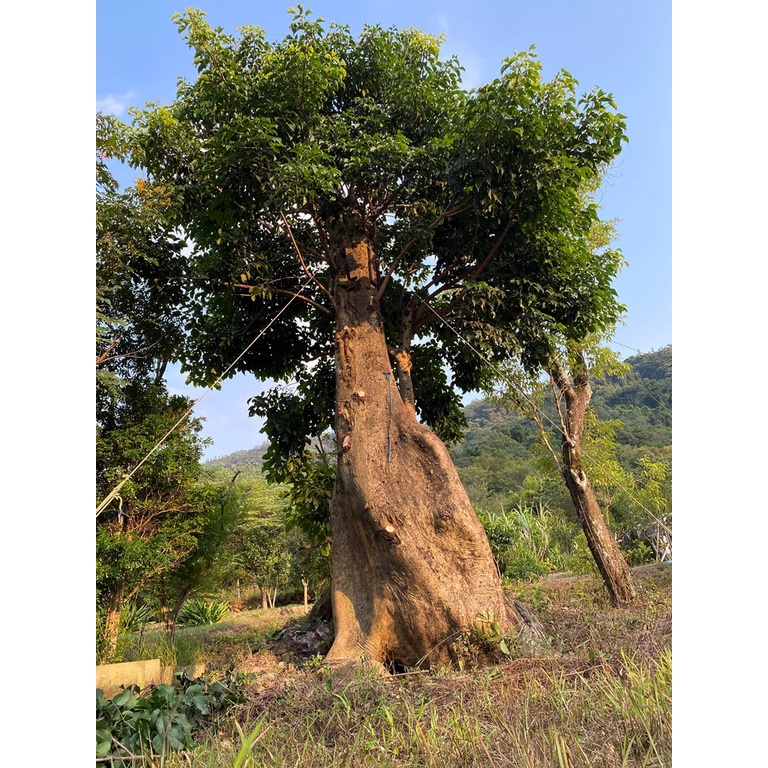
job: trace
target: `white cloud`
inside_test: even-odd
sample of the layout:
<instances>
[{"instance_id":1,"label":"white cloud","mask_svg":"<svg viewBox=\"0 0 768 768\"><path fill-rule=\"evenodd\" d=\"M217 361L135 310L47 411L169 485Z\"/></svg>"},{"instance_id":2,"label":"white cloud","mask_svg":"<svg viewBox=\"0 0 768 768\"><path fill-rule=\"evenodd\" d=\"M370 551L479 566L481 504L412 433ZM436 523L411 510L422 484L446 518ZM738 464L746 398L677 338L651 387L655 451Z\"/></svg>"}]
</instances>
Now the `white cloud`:
<instances>
[{"instance_id":1,"label":"white cloud","mask_svg":"<svg viewBox=\"0 0 768 768\"><path fill-rule=\"evenodd\" d=\"M97 111L108 114L112 114L118 117L122 116L126 111L134 96L134 92L130 91L124 94L108 94L102 98L98 98L96 102L96 107Z\"/></svg>"}]
</instances>

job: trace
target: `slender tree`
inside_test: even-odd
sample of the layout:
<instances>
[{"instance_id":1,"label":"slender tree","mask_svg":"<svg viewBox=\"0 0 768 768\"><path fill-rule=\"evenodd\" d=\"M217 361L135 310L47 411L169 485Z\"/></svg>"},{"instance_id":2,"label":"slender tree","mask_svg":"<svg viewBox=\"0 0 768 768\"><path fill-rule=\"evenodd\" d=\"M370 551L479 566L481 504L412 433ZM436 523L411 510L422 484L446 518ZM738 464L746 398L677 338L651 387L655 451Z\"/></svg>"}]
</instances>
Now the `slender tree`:
<instances>
[{"instance_id":1,"label":"slender tree","mask_svg":"<svg viewBox=\"0 0 768 768\"><path fill-rule=\"evenodd\" d=\"M181 608L190 596L205 590L218 588L232 569L233 561L228 544L242 515L238 482L240 471L230 472L223 469L216 471L202 471L190 494L190 506L197 511L198 523L194 536L194 547L177 568L160 573L146 588L153 591L157 598L167 634L173 635Z\"/></svg>"},{"instance_id":2,"label":"slender tree","mask_svg":"<svg viewBox=\"0 0 768 768\"><path fill-rule=\"evenodd\" d=\"M591 551L612 601L616 606L627 604L635 599L636 593L633 580L626 561L602 513L593 487L587 475L582 442L587 413L592 395L588 365L583 347L568 351L569 366L560 357L553 358L549 367L549 375L558 395L561 432L561 471Z\"/></svg>"},{"instance_id":3,"label":"slender tree","mask_svg":"<svg viewBox=\"0 0 768 768\"><path fill-rule=\"evenodd\" d=\"M242 532L239 556L241 565L245 569L261 596L262 608L274 608L278 587L284 584L289 578L291 569L291 555L284 520L278 517L270 517L252 520L246 523Z\"/></svg>"},{"instance_id":4,"label":"slender tree","mask_svg":"<svg viewBox=\"0 0 768 768\"><path fill-rule=\"evenodd\" d=\"M440 40L419 31L367 26L357 38L345 26L324 25L299 8L284 40L270 44L261 29L243 26L236 37L207 25L202 12L190 10L176 19L192 50L199 75L194 82L181 81L175 103L135 112L132 161L148 171L148 186L173 202L174 222L189 238L193 249L176 283L185 287L185 344L178 354L193 379L208 382L256 339L234 369L293 383L253 400L252 409L266 416L271 446L266 466L279 479L302 471L308 441L333 427L337 450L335 486L330 505L334 642L327 658L342 664L365 657L374 663L429 664L450 660L455 634L494 619L510 634L522 626L522 619L505 598L488 542L442 441L461 435L460 392L479 387L490 374L466 343L486 338L501 359L512 338L529 364L547 357L547 328L557 326L576 336L589 332L618 307L610 290L611 262L597 259L581 241L597 217L594 206L584 205L577 191L620 151L625 125L610 96L597 89L577 98L575 79L563 71L546 83L532 51L505 60L499 78L471 93L461 89L458 60L440 58ZM449 328L461 324L461 340Z\"/></svg>"},{"instance_id":5,"label":"slender tree","mask_svg":"<svg viewBox=\"0 0 768 768\"><path fill-rule=\"evenodd\" d=\"M116 646L121 610L142 588L182 567L185 561L194 555L199 545L198 537L205 528L205 520L195 502L194 485L198 475L202 446L198 433L200 426L196 420L188 418L181 429L176 429L163 444L122 487L119 496L97 517L96 536L97 573L97 595L104 618L104 658L111 658ZM123 387L120 399L112 402L112 409L100 407L96 445L97 493L102 499L128 471L134 469L158 442L184 415L189 406L187 398L168 395L162 385L133 382Z\"/></svg>"}]
</instances>

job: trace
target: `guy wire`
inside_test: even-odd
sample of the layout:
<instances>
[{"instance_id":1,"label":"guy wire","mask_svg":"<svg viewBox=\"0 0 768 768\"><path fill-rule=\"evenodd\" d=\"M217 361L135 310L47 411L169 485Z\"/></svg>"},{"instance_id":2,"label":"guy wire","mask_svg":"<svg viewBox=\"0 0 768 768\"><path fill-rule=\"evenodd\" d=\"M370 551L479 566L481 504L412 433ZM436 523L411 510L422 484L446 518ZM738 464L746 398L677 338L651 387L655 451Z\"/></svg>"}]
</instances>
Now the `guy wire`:
<instances>
[{"instance_id":1,"label":"guy wire","mask_svg":"<svg viewBox=\"0 0 768 768\"><path fill-rule=\"evenodd\" d=\"M163 436L134 468L125 474L121 480L96 508L96 518L117 497L122 487L179 426L202 400L226 375L245 355L250 349L276 321L280 316L314 279L311 275L294 296L285 304L275 316L257 335L240 354L218 377L212 384L208 386L203 394L196 400L192 404L179 419Z\"/></svg>"}]
</instances>

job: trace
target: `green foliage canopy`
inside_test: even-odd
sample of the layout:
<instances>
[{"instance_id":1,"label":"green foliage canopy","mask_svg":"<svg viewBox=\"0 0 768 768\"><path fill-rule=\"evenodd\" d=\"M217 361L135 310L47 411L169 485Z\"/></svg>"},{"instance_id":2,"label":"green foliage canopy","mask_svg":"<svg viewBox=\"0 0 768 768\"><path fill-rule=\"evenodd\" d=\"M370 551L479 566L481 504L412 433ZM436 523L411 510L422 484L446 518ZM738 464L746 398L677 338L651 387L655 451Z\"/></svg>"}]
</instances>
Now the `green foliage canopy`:
<instances>
[{"instance_id":1,"label":"green foliage canopy","mask_svg":"<svg viewBox=\"0 0 768 768\"><path fill-rule=\"evenodd\" d=\"M151 580L180 566L196 548L198 534L206 527L199 508L193 504L202 446L198 434L200 423L191 420L186 427L173 432L164 443L121 488L120 495L97 519L97 583L101 591L108 592L120 584L126 600ZM101 499L131 469L136 466L186 411L189 404L186 398L168 395L161 385L144 386L133 381L124 388L124 395L110 411L101 411L96 443L97 461L97 491Z\"/></svg>"},{"instance_id":2,"label":"green foliage canopy","mask_svg":"<svg viewBox=\"0 0 768 768\"><path fill-rule=\"evenodd\" d=\"M180 81L175 103L134 112L130 161L148 170L150 189L169 202L168 220L186 233L194 249L175 277L184 294L184 344L178 353L194 381L208 382L229 365L261 328L263 335L233 369L279 380L294 377L298 388L253 401L253 410L281 423L282 443L271 451L282 460L303 456L308 436L323 434L333 419L332 350L334 303L329 287L339 267L334 255L345 235L364 230L375 246L379 301L390 343L409 346L414 362L417 413L446 439L457 439L462 420L458 391L477 389L488 374L475 354L437 319L459 323L468 340L484 339L499 359L513 350L531 367L550 354L551 329L577 339L614 321L622 311L610 284L621 258L609 248L596 254L586 240L598 217L596 208L580 194L617 155L625 138L623 120L610 95L598 89L577 97L577 81L564 70L547 83L532 50L504 60L499 78L469 93L460 87L461 66L455 57L440 59L440 39L416 30L366 26L356 39L345 26L321 23L300 7L284 40L270 44L260 28L245 25L234 36L207 24L203 12L191 9L175 18L194 55L198 75L194 82ZM448 368L427 365L437 354Z\"/></svg>"},{"instance_id":3,"label":"green foliage canopy","mask_svg":"<svg viewBox=\"0 0 768 768\"><path fill-rule=\"evenodd\" d=\"M111 396L122 378L161 374L179 343L181 328L178 308L182 298L181 285L168 277L178 275L182 267L184 242L174 230L169 218L169 199L161 190L142 181L132 188L121 191L110 169L109 160L124 161L128 154L127 133L124 126L113 116L97 114L96 127L96 348L98 396Z\"/></svg>"}]
</instances>

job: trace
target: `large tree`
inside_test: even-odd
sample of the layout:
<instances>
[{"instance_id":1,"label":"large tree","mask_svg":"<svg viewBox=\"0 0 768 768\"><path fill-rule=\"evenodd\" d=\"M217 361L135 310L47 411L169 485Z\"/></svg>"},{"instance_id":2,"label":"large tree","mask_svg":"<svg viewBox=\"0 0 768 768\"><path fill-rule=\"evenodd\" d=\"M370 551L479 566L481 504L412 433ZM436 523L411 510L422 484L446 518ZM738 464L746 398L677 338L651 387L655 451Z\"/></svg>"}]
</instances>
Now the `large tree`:
<instances>
[{"instance_id":1,"label":"large tree","mask_svg":"<svg viewBox=\"0 0 768 768\"><path fill-rule=\"evenodd\" d=\"M479 386L489 370L468 344L475 338L488 339L499 358L512 348L529 365L548 355L546 327L557 326L581 336L619 308L609 287L613 272L580 243L598 213L577 192L619 153L625 126L609 95L597 89L578 98L575 79L563 71L546 83L532 51L504 61L499 79L470 92L461 88L459 61L440 58L440 39L417 31L366 26L357 38L346 27L314 21L300 7L284 40L272 44L257 27L242 27L235 36L209 26L202 12L190 10L176 19L193 52L199 76L192 82L180 81L175 103L135 112L133 162L147 170L150 187L174 201L175 224L187 234L193 249L181 279L186 287L186 343L179 356L196 382L211 382L248 346L234 369L294 383L256 400L253 406L267 417L271 444L268 466L286 471L301 466L308 440L333 427L337 446L336 484L331 503L332 589L335 640L327 658L343 663L365 657L374 663L431 664L452 658L451 637L492 619L512 634L522 619L506 600L487 540L442 441L460 435L460 393ZM506 308L493 323L493 307Z\"/></svg>"}]
</instances>

